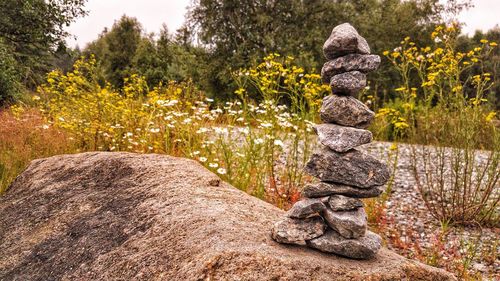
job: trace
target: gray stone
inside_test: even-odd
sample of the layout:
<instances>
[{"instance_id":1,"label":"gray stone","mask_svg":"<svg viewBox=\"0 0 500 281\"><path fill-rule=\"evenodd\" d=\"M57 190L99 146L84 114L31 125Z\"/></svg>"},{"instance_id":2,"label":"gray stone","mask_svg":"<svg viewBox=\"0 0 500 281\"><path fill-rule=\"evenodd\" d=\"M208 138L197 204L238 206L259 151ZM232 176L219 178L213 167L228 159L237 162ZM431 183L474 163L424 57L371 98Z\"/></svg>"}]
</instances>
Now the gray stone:
<instances>
[{"instance_id":1,"label":"gray stone","mask_svg":"<svg viewBox=\"0 0 500 281\"><path fill-rule=\"evenodd\" d=\"M334 230L330 230L323 235L307 242L307 245L311 247L327 253L332 253L354 259L366 259L373 258L381 247L382 240L380 236L368 230L365 236L355 239L346 239L341 236Z\"/></svg>"},{"instance_id":2,"label":"gray stone","mask_svg":"<svg viewBox=\"0 0 500 281\"><path fill-rule=\"evenodd\" d=\"M349 239L361 237L365 235L367 228L367 217L366 213L363 208L359 208L355 210L347 211L334 211L328 208L323 212L323 217L328 225L335 230L342 236Z\"/></svg>"},{"instance_id":3,"label":"gray stone","mask_svg":"<svg viewBox=\"0 0 500 281\"><path fill-rule=\"evenodd\" d=\"M362 201L356 198L353 198L341 195L333 195L329 197L328 206L334 211L345 211L354 210L360 208L362 208L364 205Z\"/></svg>"},{"instance_id":4,"label":"gray stone","mask_svg":"<svg viewBox=\"0 0 500 281\"><path fill-rule=\"evenodd\" d=\"M363 189L346 185L332 183L318 182L316 183L307 184L302 191L302 195L306 197L312 198L328 196L337 194L357 198L370 198L379 196L383 191L383 186L377 186L366 189Z\"/></svg>"},{"instance_id":5,"label":"gray stone","mask_svg":"<svg viewBox=\"0 0 500 281\"><path fill-rule=\"evenodd\" d=\"M367 42L364 38L360 36L354 27L348 23L344 23L335 27L332 31L330 36L324 44L323 46L323 50L325 57L329 60L346 54L353 53L370 54L370 48Z\"/></svg>"},{"instance_id":6,"label":"gray stone","mask_svg":"<svg viewBox=\"0 0 500 281\"><path fill-rule=\"evenodd\" d=\"M354 71L359 71L363 73L367 73L376 70L379 66L381 62L380 56L376 55L370 55L351 54L328 61L324 64L322 68L321 73L322 79L324 84L329 84L332 77L335 75L342 73Z\"/></svg>"},{"instance_id":7,"label":"gray stone","mask_svg":"<svg viewBox=\"0 0 500 281\"><path fill-rule=\"evenodd\" d=\"M314 128L318 136L318 139L320 143L337 152L345 152L351 149L364 144L370 143L372 140L372 133L367 130L348 127L332 124L318 124L314 126Z\"/></svg>"},{"instance_id":8,"label":"gray stone","mask_svg":"<svg viewBox=\"0 0 500 281\"><path fill-rule=\"evenodd\" d=\"M360 128L365 128L369 126L375 115L367 106L352 96L345 96L329 95L324 98L320 111L321 120L326 123L332 123L345 126Z\"/></svg>"},{"instance_id":9,"label":"gray stone","mask_svg":"<svg viewBox=\"0 0 500 281\"><path fill-rule=\"evenodd\" d=\"M387 165L373 157L356 149L352 149L344 153L336 152L323 145L320 145L312 154L305 167L305 171L309 174L325 182L331 182L354 186L361 188L366 188L383 185L388 181L390 175Z\"/></svg>"},{"instance_id":10,"label":"gray stone","mask_svg":"<svg viewBox=\"0 0 500 281\"><path fill-rule=\"evenodd\" d=\"M330 84L331 90L332 88L332 93L340 95L346 94L347 95L354 95L366 87L366 75L358 71L353 71L334 75L331 79Z\"/></svg>"},{"instance_id":11,"label":"gray stone","mask_svg":"<svg viewBox=\"0 0 500 281\"><path fill-rule=\"evenodd\" d=\"M304 198L293 205L291 209L287 212L287 216L291 218L306 218L310 216L318 213L322 213L326 208L325 204L323 202L323 198Z\"/></svg>"},{"instance_id":12,"label":"gray stone","mask_svg":"<svg viewBox=\"0 0 500 281\"><path fill-rule=\"evenodd\" d=\"M318 217L314 217L303 219L298 219L286 218L274 224L272 231L272 237L276 242L289 244L306 245L306 241L323 235L326 228L326 225L321 217L317 216Z\"/></svg>"}]
</instances>

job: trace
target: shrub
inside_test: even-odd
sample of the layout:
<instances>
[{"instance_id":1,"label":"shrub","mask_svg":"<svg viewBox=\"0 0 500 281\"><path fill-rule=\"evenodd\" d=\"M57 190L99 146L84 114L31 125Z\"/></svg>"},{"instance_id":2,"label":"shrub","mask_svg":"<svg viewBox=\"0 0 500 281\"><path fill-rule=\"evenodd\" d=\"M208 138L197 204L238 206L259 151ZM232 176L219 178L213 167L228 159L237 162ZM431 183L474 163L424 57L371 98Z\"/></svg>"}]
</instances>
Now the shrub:
<instances>
[{"instance_id":1,"label":"shrub","mask_svg":"<svg viewBox=\"0 0 500 281\"><path fill-rule=\"evenodd\" d=\"M499 189L500 167L500 133L491 121L496 113L490 111L485 94L492 84L489 72L470 76L464 75L472 66L481 64L481 59L487 56L497 44L483 39L482 44L466 53L456 52L454 48L458 30L455 25L446 27L439 26L432 35L435 43L432 47L419 48L407 38L392 53L384 52L401 74L404 84L396 90L400 95L395 108L383 108L378 111L378 116L385 118L392 128L394 139L405 139L413 143L433 145L431 146L417 145L413 147L412 164L418 187L426 205L433 215L443 223L483 224L500 222L500 193ZM474 89L472 93L466 94L464 88ZM490 151L480 151L476 149L487 149Z\"/></svg>"},{"instance_id":2,"label":"shrub","mask_svg":"<svg viewBox=\"0 0 500 281\"><path fill-rule=\"evenodd\" d=\"M4 45L0 38L0 105L8 101L12 101L18 98L22 89L21 83L20 82L21 78L18 72L17 68L17 64L11 52L5 44Z\"/></svg>"}]
</instances>

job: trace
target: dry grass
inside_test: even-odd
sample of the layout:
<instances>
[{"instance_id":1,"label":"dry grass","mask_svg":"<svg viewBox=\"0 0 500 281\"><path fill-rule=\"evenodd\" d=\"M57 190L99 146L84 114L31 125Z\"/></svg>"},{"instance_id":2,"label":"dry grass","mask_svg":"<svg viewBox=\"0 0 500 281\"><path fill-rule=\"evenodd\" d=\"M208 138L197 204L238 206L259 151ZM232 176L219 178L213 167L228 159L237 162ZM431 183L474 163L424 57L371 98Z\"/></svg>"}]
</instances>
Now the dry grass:
<instances>
[{"instance_id":1,"label":"dry grass","mask_svg":"<svg viewBox=\"0 0 500 281\"><path fill-rule=\"evenodd\" d=\"M74 152L76 149L69 136L61 131L50 126L45 126L42 118L35 109L25 112L17 119L15 115L7 110L0 111L0 194L6 191L11 182L24 170L31 160L59 154Z\"/></svg>"}]
</instances>

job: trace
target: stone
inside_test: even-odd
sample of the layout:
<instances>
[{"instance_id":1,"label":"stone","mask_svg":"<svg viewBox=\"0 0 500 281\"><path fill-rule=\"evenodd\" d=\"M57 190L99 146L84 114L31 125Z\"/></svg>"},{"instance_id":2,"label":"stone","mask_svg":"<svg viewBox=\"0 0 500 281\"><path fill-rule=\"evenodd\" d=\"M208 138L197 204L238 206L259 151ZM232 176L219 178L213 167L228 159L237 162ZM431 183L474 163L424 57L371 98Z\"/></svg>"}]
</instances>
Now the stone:
<instances>
[{"instance_id":1,"label":"stone","mask_svg":"<svg viewBox=\"0 0 500 281\"><path fill-rule=\"evenodd\" d=\"M369 130L360 129L349 127L342 126L334 124L318 124L313 127L318 136L318 139L320 143L337 152L345 152L358 146L372 142L372 134Z\"/></svg>"},{"instance_id":2,"label":"stone","mask_svg":"<svg viewBox=\"0 0 500 281\"><path fill-rule=\"evenodd\" d=\"M306 218L312 215L318 214L324 211L326 207L323 201L328 201L322 198L304 198L303 200L297 201L287 213L287 216L291 218Z\"/></svg>"},{"instance_id":3,"label":"stone","mask_svg":"<svg viewBox=\"0 0 500 281\"><path fill-rule=\"evenodd\" d=\"M306 245L306 240L308 240L321 236L324 232L326 228L326 224L320 216L308 218L300 219L286 218L282 220L277 222L274 226L272 230L272 237L276 242L289 244Z\"/></svg>"},{"instance_id":4,"label":"stone","mask_svg":"<svg viewBox=\"0 0 500 281\"><path fill-rule=\"evenodd\" d=\"M307 242L308 246L312 247L324 252L332 253L354 259L367 259L374 258L381 247L382 240L380 236L368 230L366 236L355 239L346 239L334 230L330 230L323 235ZM398 281L403 279L394 279ZM411 278L409 280L416 280Z\"/></svg>"},{"instance_id":5,"label":"stone","mask_svg":"<svg viewBox=\"0 0 500 281\"><path fill-rule=\"evenodd\" d=\"M352 72L347 72L335 75L331 78L330 82L330 86L333 94L342 95L344 94L349 95L354 95L366 87L367 82L366 81L366 75L358 71L350 71Z\"/></svg>"},{"instance_id":6,"label":"stone","mask_svg":"<svg viewBox=\"0 0 500 281\"><path fill-rule=\"evenodd\" d=\"M331 195L329 198L328 203L329 207L334 211L347 211L354 210L360 208L362 208L364 205L362 201L356 198L353 198L341 195Z\"/></svg>"},{"instance_id":7,"label":"stone","mask_svg":"<svg viewBox=\"0 0 500 281\"><path fill-rule=\"evenodd\" d=\"M313 152L305 167L305 171L309 174L325 182L329 182L338 183L361 188L371 188L369 187L384 185L389 179L390 174L387 165L373 157L356 149L352 149L343 153L336 152L320 144L318 148Z\"/></svg>"},{"instance_id":8,"label":"stone","mask_svg":"<svg viewBox=\"0 0 500 281\"><path fill-rule=\"evenodd\" d=\"M107 152L86 153L56 156L33 161L0 198L0 280L240 280L311 280L312 275L317 281L334 280L371 281L392 280L456 280L450 273L403 257L385 248L381 249L373 260L368 263L332 255L323 255L310 248L276 243L269 234L274 223L285 216L285 211L233 187L195 161L166 155Z\"/></svg>"},{"instance_id":9,"label":"stone","mask_svg":"<svg viewBox=\"0 0 500 281\"><path fill-rule=\"evenodd\" d=\"M329 95L324 98L320 111L320 117L323 122L328 123L332 123L344 126L359 128L363 129L369 126L375 115L367 106L352 96L345 96Z\"/></svg>"},{"instance_id":10,"label":"stone","mask_svg":"<svg viewBox=\"0 0 500 281\"><path fill-rule=\"evenodd\" d=\"M370 54L370 48L367 42L364 38L360 36L354 27L348 23L344 23L335 27L332 31L330 36L324 44L323 46L323 50L325 57L329 60L346 54L353 53Z\"/></svg>"},{"instance_id":11,"label":"stone","mask_svg":"<svg viewBox=\"0 0 500 281\"><path fill-rule=\"evenodd\" d=\"M328 196L333 195L343 195L356 198L370 198L379 196L383 191L383 186L377 186L366 189L359 188L340 184L320 182L315 183L307 184L302 191L302 195L306 197L312 198Z\"/></svg>"},{"instance_id":12,"label":"stone","mask_svg":"<svg viewBox=\"0 0 500 281\"><path fill-rule=\"evenodd\" d=\"M328 208L323 212L323 217L328 225L334 230L335 230L342 236L349 239L361 237L365 235L367 228L367 216L364 208L357 208L356 210L346 211L334 211Z\"/></svg>"},{"instance_id":13,"label":"stone","mask_svg":"<svg viewBox=\"0 0 500 281\"><path fill-rule=\"evenodd\" d=\"M329 61L324 64L321 71L321 75L323 83L328 84L330 83L333 76L339 74L348 72L357 71L361 72L365 74L375 70L380 66L381 60L380 56L376 55L370 55L350 54L345 56L339 57Z\"/></svg>"}]
</instances>

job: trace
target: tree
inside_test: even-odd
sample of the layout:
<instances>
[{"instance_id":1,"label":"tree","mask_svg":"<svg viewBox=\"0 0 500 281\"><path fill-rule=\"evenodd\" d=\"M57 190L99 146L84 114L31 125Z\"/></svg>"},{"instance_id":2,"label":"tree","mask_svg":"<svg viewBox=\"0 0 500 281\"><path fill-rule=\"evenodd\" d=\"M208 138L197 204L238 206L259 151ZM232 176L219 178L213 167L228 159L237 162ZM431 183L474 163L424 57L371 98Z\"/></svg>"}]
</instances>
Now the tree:
<instances>
[{"instance_id":1,"label":"tree","mask_svg":"<svg viewBox=\"0 0 500 281\"><path fill-rule=\"evenodd\" d=\"M35 86L42 76L51 67L51 55L56 51L58 46L68 34L64 29L67 26L78 17L86 14L82 7L87 0L1 0L0 6L0 37L9 48L13 57L17 64L18 71L22 77L24 84L31 86Z\"/></svg>"},{"instance_id":2,"label":"tree","mask_svg":"<svg viewBox=\"0 0 500 281\"><path fill-rule=\"evenodd\" d=\"M454 1L450 7L445 7L436 0L336 0L292 0L288 1L270 0L197 0L191 5L187 19L187 26L192 37L198 39L209 51L209 63L213 73L210 78L218 93L227 92L230 81L229 69L236 69L253 63L269 53L277 52L286 55L293 55L306 69L318 72L325 60L322 54L322 46L334 26L346 22L352 23L371 45L373 53L381 54L385 50L394 48L405 36L410 36L419 43L419 38L428 38L435 25L442 22L443 14L462 9L461 2ZM392 84L397 77L389 64L384 63L379 74L372 74L371 80L385 87Z\"/></svg>"}]
</instances>

